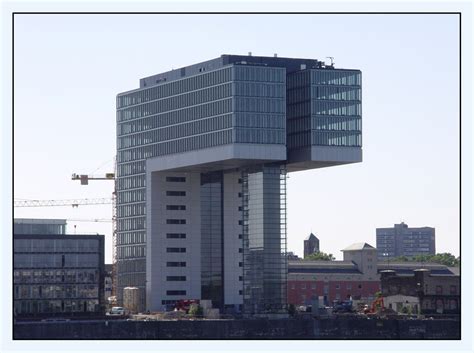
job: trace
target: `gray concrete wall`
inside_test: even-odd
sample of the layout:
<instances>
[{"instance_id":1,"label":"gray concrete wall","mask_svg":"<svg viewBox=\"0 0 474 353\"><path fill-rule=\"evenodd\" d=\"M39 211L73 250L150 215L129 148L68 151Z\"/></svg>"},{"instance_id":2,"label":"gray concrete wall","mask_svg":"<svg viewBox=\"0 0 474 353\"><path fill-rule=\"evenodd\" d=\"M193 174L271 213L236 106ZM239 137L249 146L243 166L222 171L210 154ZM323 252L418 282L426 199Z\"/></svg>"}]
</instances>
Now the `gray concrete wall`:
<instances>
[{"instance_id":1,"label":"gray concrete wall","mask_svg":"<svg viewBox=\"0 0 474 353\"><path fill-rule=\"evenodd\" d=\"M14 325L14 339L172 339L176 340L189 339L460 339L460 321L443 319L435 320L402 320L352 318L294 320L290 319L270 320L261 319L245 320L166 321L111 321L107 323L103 321L48 323L20 323Z\"/></svg>"}]
</instances>

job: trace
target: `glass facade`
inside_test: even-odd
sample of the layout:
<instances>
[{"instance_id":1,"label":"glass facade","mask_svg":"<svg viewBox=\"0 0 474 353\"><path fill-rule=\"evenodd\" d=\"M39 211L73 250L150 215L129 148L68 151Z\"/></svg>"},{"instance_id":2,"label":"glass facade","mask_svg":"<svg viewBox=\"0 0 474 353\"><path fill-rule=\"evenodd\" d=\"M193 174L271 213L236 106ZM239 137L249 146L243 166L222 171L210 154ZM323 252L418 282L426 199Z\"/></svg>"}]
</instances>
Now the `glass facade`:
<instances>
[{"instance_id":1,"label":"glass facade","mask_svg":"<svg viewBox=\"0 0 474 353\"><path fill-rule=\"evenodd\" d=\"M14 234L66 234L66 220L56 220L34 219L14 219Z\"/></svg>"},{"instance_id":2,"label":"glass facade","mask_svg":"<svg viewBox=\"0 0 474 353\"><path fill-rule=\"evenodd\" d=\"M104 294L104 243L103 236L88 236L78 235L73 236L60 235L54 238L50 236L20 235L14 235L14 269L13 274L15 315L22 316L83 315L103 314Z\"/></svg>"},{"instance_id":3,"label":"glass facade","mask_svg":"<svg viewBox=\"0 0 474 353\"><path fill-rule=\"evenodd\" d=\"M213 307L222 308L224 304L224 291L223 280L224 271L223 267L224 245L223 214L223 176L222 172L214 172L210 173L201 174L201 268L201 299L212 300Z\"/></svg>"},{"instance_id":4,"label":"glass facade","mask_svg":"<svg viewBox=\"0 0 474 353\"><path fill-rule=\"evenodd\" d=\"M320 69L310 69L288 74L288 148L296 149L313 145L322 146L361 147L362 143L361 136L362 125L361 120L361 71L350 70Z\"/></svg>"},{"instance_id":5,"label":"glass facade","mask_svg":"<svg viewBox=\"0 0 474 353\"><path fill-rule=\"evenodd\" d=\"M247 170L243 173L243 261L244 272L243 279L244 310L245 314L266 313L286 313L287 297L286 217L286 171L285 166L277 165L265 165L261 167Z\"/></svg>"}]
</instances>

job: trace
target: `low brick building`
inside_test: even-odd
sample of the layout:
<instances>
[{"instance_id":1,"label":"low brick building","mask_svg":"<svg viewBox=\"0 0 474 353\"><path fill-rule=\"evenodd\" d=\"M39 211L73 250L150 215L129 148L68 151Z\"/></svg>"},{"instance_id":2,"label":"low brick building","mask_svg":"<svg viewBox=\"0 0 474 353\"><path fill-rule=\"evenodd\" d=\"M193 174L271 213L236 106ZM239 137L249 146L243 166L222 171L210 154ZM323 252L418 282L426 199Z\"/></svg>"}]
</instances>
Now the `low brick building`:
<instances>
[{"instance_id":1,"label":"low brick building","mask_svg":"<svg viewBox=\"0 0 474 353\"><path fill-rule=\"evenodd\" d=\"M303 305L311 304L312 299L316 299L320 296L324 298L325 305L331 305L334 300L342 300L349 298L371 302L375 297L375 293L380 290L380 280L377 272L376 249L367 243L356 243L342 250L344 255L343 261L290 261L288 265L288 304Z\"/></svg>"}]
</instances>

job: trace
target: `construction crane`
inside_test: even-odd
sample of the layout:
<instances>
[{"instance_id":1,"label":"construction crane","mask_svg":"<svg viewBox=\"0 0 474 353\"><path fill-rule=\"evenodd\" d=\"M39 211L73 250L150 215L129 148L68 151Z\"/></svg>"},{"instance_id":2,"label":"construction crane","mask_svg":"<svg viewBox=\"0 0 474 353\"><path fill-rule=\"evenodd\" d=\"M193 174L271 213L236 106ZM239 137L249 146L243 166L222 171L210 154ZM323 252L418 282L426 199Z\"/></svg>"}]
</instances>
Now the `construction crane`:
<instances>
[{"instance_id":1,"label":"construction crane","mask_svg":"<svg viewBox=\"0 0 474 353\"><path fill-rule=\"evenodd\" d=\"M116 172L116 160L114 160L114 166L115 170L114 173L107 173L104 175L99 176L95 175L72 174L72 180L80 180L81 185L88 185L89 180L105 180L114 181L114 187L112 195L112 226L113 230L112 235L112 247L113 245L112 254L112 296L117 296L117 272L116 249L116 235L117 231L116 216L116 198L117 194L116 189L116 178L115 180Z\"/></svg>"},{"instance_id":2,"label":"construction crane","mask_svg":"<svg viewBox=\"0 0 474 353\"><path fill-rule=\"evenodd\" d=\"M77 199L55 200L14 200L14 207L38 207L59 206L68 206L77 207L80 205L91 205L112 204L114 199L108 198L98 198L94 199Z\"/></svg>"}]
</instances>

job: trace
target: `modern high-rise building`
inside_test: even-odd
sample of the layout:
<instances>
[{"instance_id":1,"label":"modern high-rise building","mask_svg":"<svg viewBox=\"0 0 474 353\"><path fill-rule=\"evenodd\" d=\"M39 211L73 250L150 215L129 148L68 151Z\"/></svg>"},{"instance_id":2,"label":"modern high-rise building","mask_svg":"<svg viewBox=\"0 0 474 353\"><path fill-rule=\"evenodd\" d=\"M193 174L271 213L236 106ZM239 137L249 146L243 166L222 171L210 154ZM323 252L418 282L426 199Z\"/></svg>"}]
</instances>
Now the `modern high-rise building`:
<instances>
[{"instance_id":1,"label":"modern high-rise building","mask_svg":"<svg viewBox=\"0 0 474 353\"><path fill-rule=\"evenodd\" d=\"M376 228L376 237L377 257L379 261L387 260L401 256L412 257L418 255L426 255L435 254L435 228L428 227L410 228L403 222L399 224L395 224L393 228Z\"/></svg>"},{"instance_id":2,"label":"modern high-rise building","mask_svg":"<svg viewBox=\"0 0 474 353\"><path fill-rule=\"evenodd\" d=\"M159 310L181 299L210 299L220 310L241 310L248 313L278 312L285 309L287 304L286 213L286 173L362 161L361 136L361 74L359 70L337 69L318 60L230 55L223 55L218 58L141 79L140 88L117 95L117 239L118 301L122 300L123 288L130 286L139 287L143 309Z\"/></svg>"}]
</instances>

